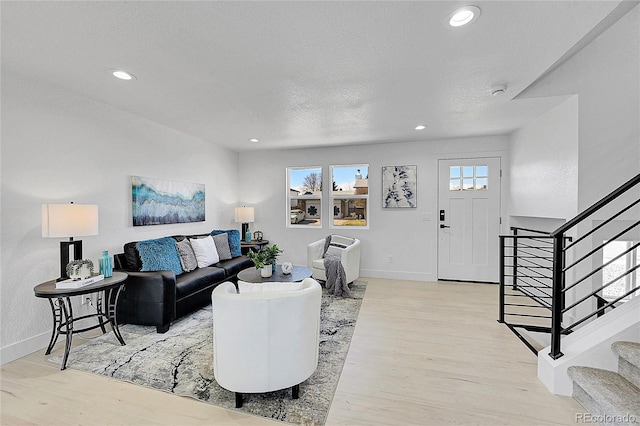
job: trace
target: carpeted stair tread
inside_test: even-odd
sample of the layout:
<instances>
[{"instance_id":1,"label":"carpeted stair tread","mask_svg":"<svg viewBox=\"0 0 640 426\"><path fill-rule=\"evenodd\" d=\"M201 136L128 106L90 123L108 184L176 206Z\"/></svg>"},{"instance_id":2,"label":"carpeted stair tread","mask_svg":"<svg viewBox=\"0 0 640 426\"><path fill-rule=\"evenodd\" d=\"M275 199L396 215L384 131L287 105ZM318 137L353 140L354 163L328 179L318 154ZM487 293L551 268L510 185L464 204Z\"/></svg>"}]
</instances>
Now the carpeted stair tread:
<instances>
[{"instance_id":1,"label":"carpeted stair tread","mask_svg":"<svg viewBox=\"0 0 640 426\"><path fill-rule=\"evenodd\" d=\"M601 413L613 416L618 415L632 415L640 419L640 389L615 372L590 367L576 366L568 367L567 373L573 380L586 394L590 396L593 400L600 408Z\"/></svg>"},{"instance_id":2,"label":"carpeted stair tread","mask_svg":"<svg viewBox=\"0 0 640 426\"><path fill-rule=\"evenodd\" d=\"M618 355L618 373L637 387L640 388L640 343L624 341L617 342L614 342L611 346L612 351Z\"/></svg>"},{"instance_id":3,"label":"carpeted stair tread","mask_svg":"<svg viewBox=\"0 0 640 426\"><path fill-rule=\"evenodd\" d=\"M634 342L623 341L619 341L612 344L611 348L617 355L638 368L640 368L640 343Z\"/></svg>"}]
</instances>

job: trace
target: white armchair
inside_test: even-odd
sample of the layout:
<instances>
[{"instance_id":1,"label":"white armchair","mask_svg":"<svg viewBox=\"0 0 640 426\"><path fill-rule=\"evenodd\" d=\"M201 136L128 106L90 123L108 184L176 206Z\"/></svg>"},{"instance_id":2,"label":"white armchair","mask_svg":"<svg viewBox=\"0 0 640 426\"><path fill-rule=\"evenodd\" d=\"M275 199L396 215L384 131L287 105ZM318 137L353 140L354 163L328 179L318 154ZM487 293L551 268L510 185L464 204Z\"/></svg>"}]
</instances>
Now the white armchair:
<instances>
[{"instance_id":1,"label":"white armchair","mask_svg":"<svg viewBox=\"0 0 640 426\"><path fill-rule=\"evenodd\" d=\"M217 286L212 293L213 317L213 363L215 379L222 387L235 393L236 407L242 407L242 394L268 392L292 387L292 398L298 399L299 384L309 378L317 368L319 347L321 292L319 283L310 277L298 283L266 283L252 284L238 281L239 294L234 283L226 282Z\"/></svg>"},{"instance_id":2,"label":"white armchair","mask_svg":"<svg viewBox=\"0 0 640 426\"><path fill-rule=\"evenodd\" d=\"M331 243L326 252L341 257L341 263L344 269L347 283L351 283L359 277L360 267L360 240L352 238L336 235L331 235ZM327 281L326 277L323 257L324 253L325 239L321 239L312 243L307 246L307 265L312 271L312 277L318 280Z\"/></svg>"}]
</instances>

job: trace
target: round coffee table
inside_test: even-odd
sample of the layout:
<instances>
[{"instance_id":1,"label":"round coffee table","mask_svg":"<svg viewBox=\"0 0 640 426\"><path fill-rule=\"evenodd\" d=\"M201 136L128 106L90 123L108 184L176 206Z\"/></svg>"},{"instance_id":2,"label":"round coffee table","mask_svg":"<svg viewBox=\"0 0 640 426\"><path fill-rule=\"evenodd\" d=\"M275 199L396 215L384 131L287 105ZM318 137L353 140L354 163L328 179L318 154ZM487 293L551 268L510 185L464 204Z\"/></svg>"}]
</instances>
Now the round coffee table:
<instances>
[{"instance_id":1,"label":"round coffee table","mask_svg":"<svg viewBox=\"0 0 640 426\"><path fill-rule=\"evenodd\" d=\"M260 270L254 267L246 268L238 273L238 279L242 281L251 283L274 282L297 282L312 276L312 270L304 266L294 265L291 274L283 274L282 271L281 265L277 265L276 270L271 277L265 278L261 277Z\"/></svg>"}]
</instances>

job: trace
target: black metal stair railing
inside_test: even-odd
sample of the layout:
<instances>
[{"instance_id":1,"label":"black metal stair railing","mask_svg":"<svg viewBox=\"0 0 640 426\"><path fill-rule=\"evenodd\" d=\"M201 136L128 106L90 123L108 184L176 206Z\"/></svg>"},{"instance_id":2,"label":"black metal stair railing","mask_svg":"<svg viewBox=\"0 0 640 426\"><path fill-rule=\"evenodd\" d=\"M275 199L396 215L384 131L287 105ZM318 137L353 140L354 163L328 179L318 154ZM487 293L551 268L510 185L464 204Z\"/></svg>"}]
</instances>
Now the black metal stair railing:
<instances>
[{"instance_id":1,"label":"black metal stair railing","mask_svg":"<svg viewBox=\"0 0 640 426\"><path fill-rule=\"evenodd\" d=\"M561 347L562 336L570 333L580 326L604 315L610 310L640 293L640 174L639 174L551 233L516 227L511 227L512 235L500 236L500 287L499 322L505 323L534 353L538 352L519 330L550 333L551 339L550 357L556 359L562 356ZM625 248L607 259L603 255L609 244L624 241ZM606 291L615 286L617 290L614 296ZM621 270L620 263L626 265Z\"/></svg>"},{"instance_id":2,"label":"black metal stair railing","mask_svg":"<svg viewBox=\"0 0 640 426\"><path fill-rule=\"evenodd\" d=\"M553 239L553 249L551 344L550 355L554 360L564 355L561 350L562 335L574 330L579 326L605 314L606 310L615 306L640 292L639 256L640 242L638 237L640 222L640 173L550 234ZM602 258L606 246L615 241L624 241L627 247L607 262ZM603 271L621 259L631 259L620 271L616 271L610 279L604 279ZM624 289L615 297L603 297L605 290L621 282L625 283ZM579 235L571 242L567 242L566 237L571 234Z\"/></svg>"},{"instance_id":3,"label":"black metal stair railing","mask_svg":"<svg viewBox=\"0 0 640 426\"><path fill-rule=\"evenodd\" d=\"M517 227L511 227L512 235L500 235L500 290L499 317L498 322L505 324L528 348L537 354L536 349L520 331L522 329L532 332L540 332L549 333L551 329L551 322L553 263L553 239L548 232Z\"/></svg>"}]
</instances>

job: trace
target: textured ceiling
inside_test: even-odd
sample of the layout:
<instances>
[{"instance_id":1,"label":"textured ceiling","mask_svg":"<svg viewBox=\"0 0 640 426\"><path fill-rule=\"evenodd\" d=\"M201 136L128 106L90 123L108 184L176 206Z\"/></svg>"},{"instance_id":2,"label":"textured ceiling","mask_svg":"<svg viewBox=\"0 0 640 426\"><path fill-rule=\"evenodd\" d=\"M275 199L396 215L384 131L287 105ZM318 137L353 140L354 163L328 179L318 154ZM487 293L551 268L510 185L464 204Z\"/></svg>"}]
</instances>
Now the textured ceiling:
<instances>
[{"instance_id":1,"label":"textured ceiling","mask_svg":"<svg viewBox=\"0 0 640 426\"><path fill-rule=\"evenodd\" d=\"M456 1L393 2L88 2L1 2L1 67L27 77L46 81L193 136L237 150L411 141L508 133L557 104L558 98L513 100L584 37L618 6L618 1L477 1L482 17L471 26L454 29L446 24L447 15L463 4ZM138 76L135 82L122 82L110 76L109 69L124 69ZM491 88L503 84L509 86L504 96L490 96ZM426 131L413 130L417 124L428 124ZM254 136L260 143L249 143Z\"/></svg>"}]
</instances>

